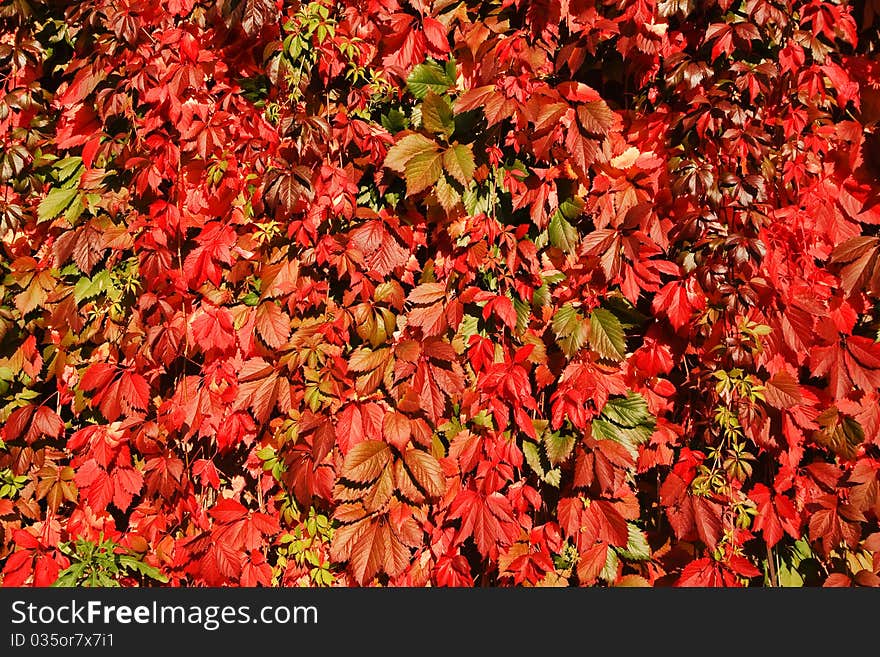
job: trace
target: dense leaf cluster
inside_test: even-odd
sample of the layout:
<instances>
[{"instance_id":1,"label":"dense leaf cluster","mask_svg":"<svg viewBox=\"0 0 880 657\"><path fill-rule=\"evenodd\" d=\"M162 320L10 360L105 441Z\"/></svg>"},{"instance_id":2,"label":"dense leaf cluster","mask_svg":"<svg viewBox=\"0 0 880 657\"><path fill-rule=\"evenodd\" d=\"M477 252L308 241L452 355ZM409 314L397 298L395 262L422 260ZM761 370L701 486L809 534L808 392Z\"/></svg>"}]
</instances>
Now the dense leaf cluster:
<instances>
[{"instance_id":1,"label":"dense leaf cluster","mask_svg":"<svg viewBox=\"0 0 880 657\"><path fill-rule=\"evenodd\" d=\"M3 0L0 6L0 578L5 586L54 584L515 586L526 585L877 585L880 568L880 8L876 0L318 0L306 3L283 0Z\"/></svg>"}]
</instances>

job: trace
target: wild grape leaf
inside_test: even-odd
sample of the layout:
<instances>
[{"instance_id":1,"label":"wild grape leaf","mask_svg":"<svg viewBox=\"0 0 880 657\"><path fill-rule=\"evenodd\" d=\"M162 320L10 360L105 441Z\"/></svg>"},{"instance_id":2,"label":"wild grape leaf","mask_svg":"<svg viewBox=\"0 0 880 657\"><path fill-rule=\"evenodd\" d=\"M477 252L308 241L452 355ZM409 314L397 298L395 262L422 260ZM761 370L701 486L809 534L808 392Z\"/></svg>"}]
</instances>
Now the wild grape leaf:
<instances>
[{"instance_id":1,"label":"wild grape leaf","mask_svg":"<svg viewBox=\"0 0 880 657\"><path fill-rule=\"evenodd\" d=\"M602 308L595 308L590 315L589 328L589 340L592 348L602 357L617 361L625 359L626 353L626 347L623 329L619 319L611 312Z\"/></svg>"},{"instance_id":2,"label":"wild grape leaf","mask_svg":"<svg viewBox=\"0 0 880 657\"><path fill-rule=\"evenodd\" d=\"M613 125L615 116L613 112L604 100L594 100L578 106L577 113L581 126L589 133L601 136L607 134Z\"/></svg>"},{"instance_id":3,"label":"wild grape leaf","mask_svg":"<svg viewBox=\"0 0 880 657\"><path fill-rule=\"evenodd\" d=\"M66 210L80 193L77 188L68 189L56 187L51 189L38 206L37 213L38 223L49 221L56 218Z\"/></svg>"},{"instance_id":4,"label":"wild grape leaf","mask_svg":"<svg viewBox=\"0 0 880 657\"><path fill-rule=\"evenodd\" d=\"M409 449L404 454L404 461L413 479L425 492L430 497L436 498L442 496L446 489L446 483L440 464L430 453L417 449Z\"/></svg>"},{"instance_id":5,"label":"wild grape leaf","mask_svg":"<svg viewBox=\"0 0 880 657\"><path fill-rule=\"evenodd\" d=\"M291 214L296 210L300 201L309 199L314 195L310 186L310 172L306 167L298 166L289 171L270 170L266 174L266 179L264 189L264 196L269 207L275 210L281 210L286 214Z\"/></svg>"},{"instance_id":6,"label":"wild grape leaf","mask_svg":"<svg viewBox=\"0 0 880 657\"><path fill-rule=\"evenodd\" d=\"M422 125L429 131L450 136L454 129L453 113L451 104L446 97L438 95L429 89L421 106Z\"/></svg>"},{"instance_id":7,"label":"wild grape leaf","mask_svg":"<svg viewBox=\"0 0 880 657\"><path fill-rule=\"evenodd\" d=\"M434 190L438 201L443 209L448 213L452 212L461 202L462 198L460 194L448 181L445 175L441 175L438 179Z\"/></svg>"},{"instance_id":8,"label":"wild grape leaf","mask_svg":"<svg viewBox=\"0 0 880 657\"><path fill-rule=\"evenodd\" d=\"M353 447L346 455L341 472L341 476L351 481L359 483L368 483L376 480L391 460L392 454L388 444L375 440L364 440Z\"/></svg>"},{"instance_id":9,"label":"wild grape leaf","mask_svg":"<svg viewBox=\"0 0 880 657\"><path fill-rule=\"evenodd\" d=\"M289 316L275 303L271 301L266 301L257 306L255 318L255 328L268 347L277 349L287 342L290 335L291 325Z\"/></svg>"},{"instance_id":10,"label":"wild grape leaf","mask_svg":"<svg viewBox=\"0 0 880 657\"><path fill-rule=\"evenodd\" d=\"M384 161L384 166L400 173L404 173L407 162L415 156L436 152L439 148L435 142L421 134L417 133L411 133L402 137L393 147L388 150L386 157Z\"/></svg>"},{"instance_id":11,"label":"wild grape leaf","mask_svg":"<svg viewBox=\"0 0 880 657\"><path fill-rule=\"evenodd\" d=\"M388 443L394 446L399 450L403 450L406 446L410 439L411 433L411 420L405 415L395 411L384 414L382 425L383 436Z\"/></svg>"},{"instance_id":12,"label":"wild grape leaf","mask_svg":"<svg viewBox=\"0 0 880 657\"><path fill-rule=\"evenodd\" d=\"M569 458L573 450L575 443L575 438L573 435L559 432L544 433L543 441L548 460L553 467L565 461Z\"/></svg>"},{"instance_id":13,"label":"wild grape leaf","mask_svg":"<svg viewBox=\"0 0 880 657\"><path fill-rule=\"evenodd\" d=\"M414 288L407 297L407 301L418 304L431 304L445 297L446 291L446 286L441 283L423 283Z\"/></svg>"},{"instance_id":14,"label":"wild grape leaf","mask_svg":"<svg viewBox=\"0 0 880 657\"><path fill-rule=\"evenodd\" d=\"M385 510L391 501L395 491L393 471L393 467L389 464L384 467L379 476L364 492L360 499L366 511L370 514L380 512Z\"/></svg>"},{"instance_id":15,"label":"wild grape leaf","mask_svg":"<svg viewBox=\"0 0 880 657\"><path fill-rule=\"evenodd\" d=\"M629 535L626 521L620 513L610 502L603 500L592 500L586 508L582 516L582 522L581 535L579 539L581 545L587 546L599 541L614 546L623 547L627 545Z\"/></svg>"},{"instance_id":16,"label":"wild grape leaf","mask_svg":"<svg viewBox=\"0 0 880 657\"><path fill-rule=\"evenodd\" d=\"M442 94L455 85L455 78L450 75L451 71L432 61L415 66L407 78L407 85L410 91L416 98L425 99L429 91L438 94Z\"/></svg>"},{"instance_id":17,"label":"wild grape leaf","mask_svg":"<svg viewBox=\"0 0 880 657\"><path fill-rule=\"evenodd\" d=\"M573 305L566 304L555 313L552 320L552 326L558 342L567 356L571 357L580 350L587 340L589 329L587 324Z\"/></svg>"},{"instance_id":18,"label":"wild grape leaf","mask_svg":"<svg viewBox=\"0 0 880 657\"><path fill-rule=\"evenodd\" d=\"M445 171L459 182L466 187L472 181L475 169L475 163L471 144L454 144L443 153L443 167Z\"/></svg>"},{"instance_id":19,"label":"wild grape leaf","mask_svg":"<svg viewBox=\"0 0 880 657\"><path fill-rule=\"evenodd\" d=\"M491 558L497 558L499 549L512 543L518 532L518 528L513 517L510 503L501 493L493 493L485 497L476 491L466 488L458 494L450 506L450 519L461 519L461 525L456 535L456 542L462 542L472 536L480 553Z\"/></svg>"},{"instance_id":20,"label":"wild grape leaf","mask_svg":"<svg viewBox=\"0 0 880 657\"><path fill-rule=\"evenodd\" d=\"M408 159L404 168L404 176L407 187L407 196L415 195L433 185L438 179L442 171L442 161L441 154L435 150L419 153Z\"/></svg>"},{"instance_id":21,"label":"wild grape leaf","mask_svg":"<svg viewBox=\"0 0 880 657\"><path fill-rule=\"evenodd\" d=\"M652 425L654 420L649 411L647 403L643 397L636 393L630 393L625 397L616 397L608 400L602 410L601 414L622 427L632 428L642 425Z\"/></svg>"},{"instance_id":22,"label":"wild grape leaf","mask_svg":"<svg viewBox=\"0 0 880 657\"><path fill-rule=\"evenodd\" d=\"M787 370L779 370L767 383L765 387L765 395L768 403L772 406L778 409L783 409L790 408L799 404L802 402L802 396L798 382Z\"/></svg>"},{"instance_id":23,"label":"wild grape leaf","mask_svg":"<svg viewBox=\"0 0 880 657\"><path fill-rule=\"evenodd\" d=\"M722 532L721 509L720 505L705 498L701 497L692 498L693 503L694 515L697 532L701 540L711 549L715 549L721 537Z\"/></svg>"}]
</instances>

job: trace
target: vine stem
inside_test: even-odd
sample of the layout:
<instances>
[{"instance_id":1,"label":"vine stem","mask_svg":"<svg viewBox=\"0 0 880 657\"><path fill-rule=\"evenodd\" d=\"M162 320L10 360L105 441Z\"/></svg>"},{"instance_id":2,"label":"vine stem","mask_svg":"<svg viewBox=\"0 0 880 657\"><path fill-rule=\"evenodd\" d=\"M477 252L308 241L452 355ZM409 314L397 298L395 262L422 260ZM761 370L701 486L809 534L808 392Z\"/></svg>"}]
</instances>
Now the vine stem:
<instances>
[{"instance_id":1,"label":"vine stem","mask_svg":"<svg viewBox=\"0 0 880 657\"><path fill-rule=\"evenodd\" d=\"M767 560L770 572L770 576L769 587L779 587L778 573L777 571L775 557L773 550L768 544L766 548L767 556Z\"/></svg>"}]
</instances>

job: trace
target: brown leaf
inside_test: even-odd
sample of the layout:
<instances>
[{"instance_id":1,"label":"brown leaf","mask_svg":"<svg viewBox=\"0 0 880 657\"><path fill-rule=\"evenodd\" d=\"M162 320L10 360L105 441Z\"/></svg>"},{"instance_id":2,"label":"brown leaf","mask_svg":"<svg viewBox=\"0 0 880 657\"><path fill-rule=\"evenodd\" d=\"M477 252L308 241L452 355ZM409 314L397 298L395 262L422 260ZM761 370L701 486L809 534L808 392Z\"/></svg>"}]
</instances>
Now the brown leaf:
<instances>
[{"instance_id":1,"label":"brown leaf","mask_svg":"<svg viewBox=\"0 0 880 657\"><path fill-rule=\"evenodd\" d=\"M400 450L405 448L411 436L410 419L406 416L396 411L392 411L384 416L382 425L383 435L386 441Z\"/></svg>"},{"instance_id":2,"label":"brown leaf","mask_svg":"<svg viewBox=\"0 0 880 657\"><path fill-rule=\"evenodd\" d=\"M345 458L342 469L342 477L351 481L361 483L368 483L377 479L391 459L391 451L389 446L384 442L373 440L366 440L354 446L348 453Z\"/></svg>"},{"instance_id":3,"label":"brown leaf","mask_svg":"<svg viewBox=\"0 0 880 657\"><path fill-rule=\"evenodd\" d=\"M290 335L291 325L289 316L275 303L271 301L265 301L257 307L255 318L255 328L263 340L269 348L277 349L286 343Z\"/></svg>"},{"instance_id":4,"label":"brown leaf","mask_svg":"<svg viewBox=\"0 0 880 657\"><path fill-rule=\"evenodd\" d=\"M441 497L446 489L446 483L440 463L431 455L421 450L415 449L405 451L404 460L408 469L416 483L426 492L429 497Z\"/></svg>"},{"instance_id":5,"label":"brown leaf","mask_svg":"<svg viewBox=\"0 0 880 657\"><path fill-rule=\"evenodd\" d=\"M766 389L766 397L769 404L778 409L783 409L790 408L799 404L802 402L802 396L798 382L787 370L780 370L767 382Z\"/></svg>"}]
</instances>

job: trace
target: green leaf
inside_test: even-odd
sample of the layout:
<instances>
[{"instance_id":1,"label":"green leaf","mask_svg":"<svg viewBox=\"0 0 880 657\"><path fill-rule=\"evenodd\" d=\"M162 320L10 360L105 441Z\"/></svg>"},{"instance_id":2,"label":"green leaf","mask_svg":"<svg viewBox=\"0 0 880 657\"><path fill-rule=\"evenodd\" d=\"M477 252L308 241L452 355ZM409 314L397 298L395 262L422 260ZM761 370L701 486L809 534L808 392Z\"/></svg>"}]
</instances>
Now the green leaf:
<instances>
[{"instance_id":1,"label":"green leaf","mask_svg":"<svg viewBox=\"0 0 880 657\"><path fill-rule=\"evenodd\" d=\"M74 287L74 299L78 305L80 303L85 299L96 296L101 291L92 282L89 278L84 276L78 279Z\"/></svg>"},{"instance_id":2,"label":"green leaf","mask_svg":"<svg viewBox=\"0 0 880 657\"><path fill-rule=\"evenodd\" d=\"M536 309L550 304L550 291L546 282L537 289L533 291L532 304Z\"/></svg>"},{"instance_id":3,"label":"green leaf","mask_svg":"<svg viewBox=\"0 0 880 657\"><path fill-rule=\"evenodd\" d=\"M452 80L453 84L454 84L457 77L457 64L456 60L452 56L445 62L444 69L447 79Z\"/></svg>"},{"instance_id":4,"label":"green leaf","mask_svg":"<svg viewBox=\"0 0 880 657\"><path fill-rule=\"evenodd\" d=\"M579 351L586 341L588 330L587 325L581 316L571 304L566 304L556 312L552 320L552 325L557 337L557 341L565 354L570 357Z\"/></svg>"},{"instance_id":5,"label":"green leaf","mask_svg":"<svg viewBox=\"0 0 880 657\"><path fill-rule=\"evenodd\" d=\"M525 439L522 446L524 457L529 466L539 477L544 482L554 487L558 488L561 482L561 469L557 467L547 470L542 461L539 446L535 443Z\"/></svg>"},{"instance_id":6,"label":"green leaf","mask_svg":"<svg viewBox=\"0 0 880 657\"><path fill-rule=\"evenodd\" d=\"M556 270L552 270L549 272L541 274L541 277L545 284L554 284L565 280L566 276L563 272Z\"/></svg>"},{"instance_id":7,"label":"green leaf","mask_svg":"<svg viewBox=\"0 0 880 657\"><path fill-rule=\"evenodd\" d=\"M537 444L528 440L524 440L522 447L524 456L527 463L533 471L534 471L542 478L544 477L545 473L541 460L539 450Z\"/></svg>"},{"instance_id":8,"label":"green leaf","mask_svg":"<svg viewBox=\"0 0 880 657\"><path fill-rule=\"evenodd\" d=\"M625 358L626 350L624 332L619 319L609 311L602 308L595 308L591 314L590 319L590 343L593 349L603 357L611 360L620 361Z\"/></svg>"},{"instance_id":9,"label":"green leaf","mask_svg":"<svg viewBox=\"0 0 880 657\"><path fill-rule=\"evenodd\" d=\"M443 134L447 136L451 135L455 128L451 103L445 96L440 96L429 89L421 107L422 126L426 129L430 131Z\"/></svg>"},{"instance_id":10,"label":"green leaf","mask_svg":"<svg viewBox=\"0 0 880 657\"><path fill-rule=\"evenodd\" d=\"M517 297L513 299L513 303L517 318L516 323L516 333L519 334L523 333L528 325L529 320L531 313L531 306L526 302Z\"/></svg>"},{"instance_id":11,"label":"green leaf","mask_svg":"<svg viewBox=\"0 0 880 657\"><path fill-rule=\"evenodd\" d=\"M603 301L602 306L613 313L620 320L622 328L627 329L634 328L642 325L649 320L647 316L637 310L630 301L620 294L614 294L606 297Z\"/></svg>"},{"instance_id":12,"label":"green leaf","mask_svg":"<svg viewBox=\"0 0 880 657\"><path fill-rule=\"evenodd\" d=\"M619 560L617 553L614 549L607 549L606 554L606 564L598 577L608 583L610 583L616 579Z\"/></svg>"},{"instance_id":13,"label":"green leaf","mask_svg":"<svg viewBox=\"0 0 880 657\"><path fill-rule=\"evenodd\" d=\"M67 208L79 194L79 190L75 188L73 189L53 188L40 203L37 210L38 223L49 221L54 219L67 209Z\"/></svg>"},{"instance_id":14,"label":"green leaf","mask_svg":"<svg viewBox=\"0 0 880 657\"><path fill-rule=\"evenodd\" d=\"M466 187L462 194L462 199L465 209L469 215L473 215L478 214L477 209L480 200L478 192L475 185Z\"/></svg>"},{"instance_id":15,"label":"green leaf","mask_svg":"<svg viewBox=\"0 0 880 657\"><path fill-rule=\"evenodd\" d=\"M424 99L430 90L438 94L442 94L455 84L455 79L454 74L450 77L450 71L443 68L434 62L428 62L415 66L407 79L407 85L412 94L420 99Z\"/></svg>"},{"instance_id":16,"label":"green leaf","mask_svg":"<svg viewBox=\"0 0 880 657\"><path fill-rule=\"evenodd\" d=\"M163 583L168 583L168 578L157 569L132 556L126 555L122 555L119 559L120 564L136 571L145 576Z\"/></svg>"},{"instance_id":17,"label":"green leaf","mask_svg":"<svg viewBox=\"0 0 880 657\"><path fill-rule=\"evenodd\" d=\"M548 231L550 242L554 247L558 248L567 253L574 252L578 242L578 234L575 228L563 217L561 213L557 212L552 218L548 227Z\"/></svg>"},{"instance_id":18,"label":"green leaf","mask_svg":"<svg viewBox=\"0 0 880 657\"><path fill-rule=\"evenodd\" d=\"M464 314L460 322L455 335L452 340L453 346L458 353L463 353L467 348L468 343L471 336L478 334L479 330L479 318L468 314Z\"/></svg>"},{"instance_id":19,"label":"green leaf","mask_svg":"<svg viewBox=\"0 0 880 657\"><path fill-rule=\"evenodd\" d=\"M797 588L804 587L805 579L798 570L794 567L784 563L780 563L777 572L777 579L780 587Z\"/></svg>"},{"instance_id":20,"label":"green leaf","mask_svg":"<svg viewBox=\"0 0 880 657\"><path fill-rule=\"evenodd\" d=\"M582 199L575 197L570 197L559 204L558 212L562 214L562 217L568 220L572 220L578 217L582 214L584 207L584 202Z\"/></svg>"},{"instance_id":21,"label":"green leaf","mask_svg":"<svg viewBox=\"0 0 880 657\"><path fill-rule=\"evenodd\" d=\"M651 559L651 550L645 533L631 523L627 523L628 537L628 541L625 548L616 548L619 555L623 558L630 561L643 561Z\"/></svg>"},{"instance_id":22,"label":"green leaf","mask_svg":"<svg viewBox=\"0 0 880 657\"><path fill-rule=\"evenodd\" d=\"M475 168L475 163L471 144L455 144L445 151L443 155L443 165L446 171L463 185L467 186L472 181Z\"/></svg>"},{"instance_id":23,"label":"green leaf","mask_svg":"<svg viewBox=\"0 0 880 657\"><path fill-rule=\"evenodd\" d=\"M635 460L638 456L638 452L637 447L622 434L619 427L603 419L595 419L592 423L592 430L593 438L599 440L612 440L626 447L631 457Z\"/></svg>"},{"instance_id":24,"label":"green leaf","mask_svg":"<svg viewBox=\"0 0 880 657\"><path fill-rule=\"evenodd\" d=\"M91 280L86 277L79 278L74 287L74 300L79 303L86 299L94 297L105 292L116 290L110 271L105 269L98 272ZM113 297L115 294L108 294L108 297Z\"/></svg>"},{"instance_id":25,"label":"green leaf","mask_svg":"<svg viewBox=\"0 0 880 657\"><path fill-rule=\"evenodd\" d=\"M406 114L397 109L390 109L387 115L382 115L381 120L382 126L391 133L394 134L407 128L409 124L409 121Z\"/></svg>"},{"instance_id":26,"label":"green leaf","mask_svg":"<svg viewBox=\"0 0 880 657\"><path fill-rule=\"evenodd\" d=\"M78 581L82 575L85 568L85 564L81 562L76 562L60 572L55 582L51 584L51 587L59 588L62 587L71 587L76 586Z\"/></svg>"},{"instance_id":27,"label":"green leaf","mask_svg":"<svg viewBox=\"0 0 880 657\"><path fill-rule=\"evenodd\" d=\"M572 435L565 435L558 432L545 434L544 439L545 452L551 465L555 466L567 460L571 454L575 443L575 437Z\"/></svg>"},{"instance_id":28,"label":"green leaf","mask_svg":"<svg viewBox=\"0 0 880 657\"><path fill-rule=\"evenodd\" d=\"M404 175L407 186L407 196L415 195L433 185L438 179L441 174L441 156L437 151L421 152L407 161Z\"/></svg>"},{"instance_id":29,"label":"green leaf","mask_svg":"<svg viewBox=\"0 0 880 657\"><path fill-rule=\"evenodd\" d=\"M622 427L618 427L617 431L620 438L630 444L635 445L640 445L648 441L653 433L653 427L646 425L641 425L632 428Z\"/></svg>"},{"instance_id":30,"label":"green leaf","mask_svg":"<svg viewBox=\"0 0 880 657\"><path fill-rule=\"evenodd\" d=\"M635 459L638 454L638 446L648 441L653 433L656 421L654 417L649 413L646 402L638 393L629 392L626 398L611 398L602 409L601 417L593 421L592 426L593 437L598 440L605 439L613 440L625 446Z\"/></svg>"},{"instance_id":31,"label":"green leaf","mask_svg":"<svg viewBox=\"0 0 880 657\"><path fill-rule=\"evenodd\" d=\"M53 175L60 185L66 188L77 187L80 178L84 170L81 157L76 156L65 158L57 161L53 167Z\"/></svg>"},{"instance_id":32,"label":"green leaf","mask_svg":"<svg viewBox=\"0 0 880 657\"><path fill-rule=\"evenodd\" d=\"M544 482L556 488L559 488L561 481L561 470L557 467L547 472L542 478Z\"/></svg>"},{"instance_id":33,"label":"green leaf","mask_svg":"<svg viewBox=\"0 0 880 657\"><path fill-rule=\"evenodd\" d=\"M436 153L437 149L437 145L434 141L419 133L412 133L405 136L396 143L388 152L384 162L384 166L400 173L404 173L407 163L415 156L421 154Z\"/></svg>"},{"instance_id":34,"label":"green leaf","mask_svg":"<svg viewBox=\"0 0 880 657\"><path fill-rule=\"evenodd\" d=\"M609 419L622 426L632 428L644 424L653 424L653 418L649 412L647 403L640 394L630 392L625 399L621 397L609 399L602 410L602 414Z\"/></svg>"},{"instance_id":35,"label":"green leaf","mask_svg":"<svg viewBox=\"0 0 880 657\"><path fill-rule=\"evenodd\" d=\"M443 209L448 213L452 211L461 201L461 196L457 190L450 184L444 175L440 175L435 188L435 193L438 201Z\"/></svg>"},{"instance_id":36,"label":"green leaf","mask_svg":"<svg viewBox=\"0 0 880 657\"><path fill-rule=\"evenodd\" d=\"M85 209L82 195L77 194L71 204L67 208L64 213L65 217L71 225L75 225L76 221Z\"/></svg>"}]
</instances>

